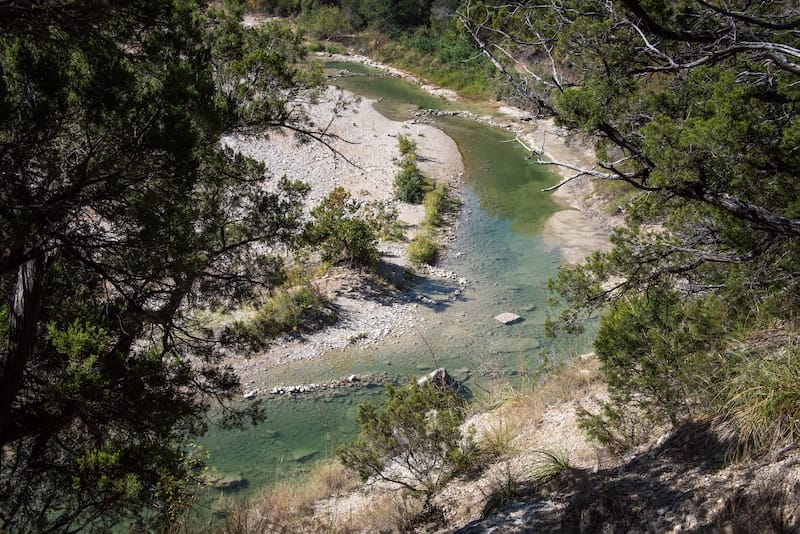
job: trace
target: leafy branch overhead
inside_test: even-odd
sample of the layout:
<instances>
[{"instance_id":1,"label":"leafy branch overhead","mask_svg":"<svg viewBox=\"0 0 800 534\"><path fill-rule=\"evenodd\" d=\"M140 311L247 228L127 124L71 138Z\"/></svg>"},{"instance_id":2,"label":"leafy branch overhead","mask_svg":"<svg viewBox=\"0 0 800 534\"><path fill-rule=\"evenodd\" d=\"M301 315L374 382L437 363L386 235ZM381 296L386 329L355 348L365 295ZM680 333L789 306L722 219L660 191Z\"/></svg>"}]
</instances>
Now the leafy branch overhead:
<instances>
[{"instance_id":1,"label":"leafy branch overhead","mask_svg":"<svg viewBox=\"0 0 800 534\"><path fill-rule=\"evenodd\" d=\"M540 162L568 167L578 176L622 181L641 192L627 209L631 222L661 225L657 233L620 236L636 259L637 272L601 273L654 281L662 277L698 277L685 286L689 290L706 287L700 272L746 263L768 266L771 258L782 256L800 234L800 217L796 206L799 128L795 114L800 94L797 88L800 59L798 32L800 9L793 2L773 2L768 4L691 2L579 2L564 0L547 4L508 3L496 6L466 1L459 16L485 54L492 57L522 93L544 113L552 113L561 125L596 135L599 160L594 168L586 169L564 162ZM766 280L784 281L786 274L772 273Z\"/></svg>"},{"instance_id":2,"label":"leafy branch overhead","mask_svg":"<svg viewBox=\"0 0 800 534\"><path fill-rule=\"evenodd\" d=\"M558 126L589 133L596 141L597 163L588 169L566 161L546 161L546 147L528 147L540 163L563 167L569 174L556 188L578 178L593 179L601 189L609 181L625 184L623 209L627 225L613 233L613 251L592 256L585 265L563 268L550 287L567 304L551 322L552 327L580 328L585 317L604 312L596 347L618 402L638 401L651 416L676 420L681 416L712 408L727 412L723 382L747 383L737 374L760 366L741 363L741 352L727 348L734 340L765 326L791 329L798 314L800 211L800 120L800 7L793 1L743 2L637 0L524 2L463 1L458 17L467 32L533 111L554 117Z\"/></svg>"},{"instance_id":3,"label":"leafy branch overhead","mask_svg":"<svg viewBox=\"0 0 800 534\"><path fill-rule=\"evenodd\" d=\"M299 235L305 186L285 180L264 187L268 176L262 165L220 145L222 132L253 133L278 124L318 138L322 134L302 115L302 104L315 98L319 72L301 65L305 54L300 37L278 23L251 30L239 24L243 9L234 2L211 8L196 2L75 2L61 3L0 2L0 230L5 239L0 250L0 287L4 296L0 312L0 448L0 530L104 530L122 518L159 521L184 504L201 472L202 462L187 461L181 441L202 431L210 404L231 399L239 386L233 370L219 366L218 340L191 325L192 306L235 303L281 278L281 261L270 252ZM225 408L229 424L260 416L257 407L248 414Z\"/></svg>"}]
</instances>

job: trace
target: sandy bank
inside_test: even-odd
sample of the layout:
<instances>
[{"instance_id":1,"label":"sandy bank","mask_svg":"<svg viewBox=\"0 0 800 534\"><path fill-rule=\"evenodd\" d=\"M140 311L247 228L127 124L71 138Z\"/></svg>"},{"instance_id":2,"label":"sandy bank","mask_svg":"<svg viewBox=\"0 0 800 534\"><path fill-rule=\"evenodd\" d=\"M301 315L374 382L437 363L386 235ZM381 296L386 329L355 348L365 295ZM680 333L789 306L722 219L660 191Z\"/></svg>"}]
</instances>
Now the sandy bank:
<instances>
[{"instance_id":1,"label":"sandy bank","mask_svg":"<svg viewBox=\"0 0 800 534\"><path fill-rule=\"evenodd\" d=\"M606 251L610 249L609 237L612 229L621 223L621 218L605 213L597 202L592 202L594 184L587 176L568 183L551 193L553 200L566 209L556 213L546 222L543 232L544 237L559 249L565 262L571 264L581 263L594 250ZM594 151L586 140L576 138L561 128L555 126L552 119L534 119L528 112L512 106L500 104L493 116L479 117L480 121L504 128L516 134L526 146L533 147L544 154L547 159L568 162L590 169L596 162ZM459 102L459 97L455 91L429 84L410 73L375 61L368 57L359 55L323 54L326 60L346 61L362 63L382 70L388 74L400 77L419 86L424 91L452 102ZM571 176L573 171L551 165L550 170L561 177Z\"/></svg>"},{"instance_id":2,"label":"sandy bank","mask_svg":"<svg viewBox=\"0 0 800 534\"><path fill-rule=\"evenodd\" d=\"M393 183L399 157L397 135L404 134L416 142L419 167L425 175L438 181L457 182L464 170L456 143L441 131L431 125L392 121L375 111L371 101L331 87L318 104L307 110L317 130L325 127L325 144L315 141L302 142L293 132L284 129L261 136L229 136L223 139L227 145L264 163L272 176L304 181L311 187L305 209L313 207L337 186L343 186L355 198L366 202L383 201L398 207L400 221L407 225L407 236L412 238L425 213L422 206L396 202L393 197ZM334 269L314 283L334 300L339 309L340 319L336 325L300 339L281 339L265 353L232 356L230 360L250 388L270 387L263 372L282 363L313 358L330 351L342 349L354 343L364 346L403 335L416 324L418 303L413 293L403 293L386 286L377 288L382 294L380 299L375 298L376 287L365 288L364 275L343 269ZM380 245L384 263L399 267L407 266L407 243L387 242ZM428 276L438 276L435 270Z\"/></svg>"},{"instance_id":3,"label":"sandy bank","mask_svg":"<svg viewBox=\"0 0 800 534\"><path fill-rule=\"evenodd\" d=\"M337 186L342 186L357 199L365 201L383 201L397 206L401 221L407 224L407 235L412 238L423 217L423 207L396 202L393 198L393 183L399 156L397 136L403 134L416 141L419 165L423 173L438 181L457 182L464 169L456 143L436 127L412 120L401 122L389 120L375 110L371 101L331 87L318 104L306 110L313 121L313 128L325 131L325 143L300 140L293 132L286 130L273 131L263 136L226 136L225 143L247 155L264 162L272 176L303 180L311 186L306 209L314 206ZM234 356L231 361L251 388L269 387L263 371L286 362L315 358L326 352L340 350L354 343L365 346L397 338L413 329L419 318L418 301L413 291L402 292L386 287L380 300L375 298L374 287L366 291L362 274L336 269L315 283L337 303L341 319L335 326L301 339L279 340L267 353ZM584 179L571 182L552 194L554 199L568 208L557 213L547 221L543 235L560 249L565 262L578 264L592 251L607 249L612 220L585 201L591 197L592 183ZM527 144L545 152L550 158L591 165L594 156L591 150L574 142L548 120L531 120L525 111L500 105L493 116L479 119L514 132ZM399 269L407 266L406 244L390 242L380 244L384 262ZM375 63L363 57L332 58L368 63L419 84L424 90L453 99L458 98L449 91L425 85L401 71ZM429 276L443 276L435 270Z\"/></svg>"},{"instance_id":4,"label":"sandy bank","mask_svg":"<svg viewBox=\"0 0 800 534\"><path fill-rule=\"evenodd\" d=\"M550 193L554 201L565 209L554 214L546 221L542 235L558 248L565 262L571 264L581 263L594 251L608 251L611 247L609 237L613 228L622 223L621 218L608 214L594 196L594 183L587 177L581 177L567 183ZM566 162L589 169L596 164L596 156L588 140L575 137L564 129L556 126L552 119L532 119L527 112L510 106L499 106L501 117L497 122L515 133L524 145L541 153L549 160ZM553 165L548 170L563 178L572 176L575 171Z\"/></svg>"}]
</instances>

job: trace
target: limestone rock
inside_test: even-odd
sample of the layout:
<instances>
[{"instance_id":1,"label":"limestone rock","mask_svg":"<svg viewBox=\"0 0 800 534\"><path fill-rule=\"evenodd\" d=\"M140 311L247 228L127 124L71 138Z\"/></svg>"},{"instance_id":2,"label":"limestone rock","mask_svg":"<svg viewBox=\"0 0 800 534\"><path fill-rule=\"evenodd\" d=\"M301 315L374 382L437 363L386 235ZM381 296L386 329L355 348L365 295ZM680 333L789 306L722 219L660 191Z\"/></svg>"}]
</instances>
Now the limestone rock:
<instances>
[{"instance_id":1,"label":"limestone rock","mask_svg":"<svg viewBox=\"0 0 800 534\"><path fill-rule=\"evenodd\" d=\"M226 475L212 481L213 487L226 493L235 492L247 487L250 483L246 478L239 476Z\"/></svg>"},{"instance_id":2,"label":"limestone rock","mask_svg":"<svg viewBox=\"0 0 800 534\"><path fill-rule=\"evenodd\" d=\"M418 379L417 384L421 386L427 383L432 383L440 387L452 386L454 382L453 378L449 375L445 368L439 368Z\"/></svg>"},{"instance_id":3,"label":"limestone rock","mask_svg":"<svg viewBox=\"0 0 800 534\"><path fill-rule=\"evenodd\" d=\"M309 460L318 454L320 451L308 448L299 448L293 451L292 456L293 460L299 463L303 463Z\"/></svg>"},{"instance_id":4,"label":"limestone rock","mask_svg":"<svg viewBox=\"0 0 800 534\"><path fill-rule=\"evenodd\" d=\"M494 319L503 324L507 325L514 324L521 321L523 318L516 314L508 312L504 312L494 317Z\"/></svg>"}]
</instances>

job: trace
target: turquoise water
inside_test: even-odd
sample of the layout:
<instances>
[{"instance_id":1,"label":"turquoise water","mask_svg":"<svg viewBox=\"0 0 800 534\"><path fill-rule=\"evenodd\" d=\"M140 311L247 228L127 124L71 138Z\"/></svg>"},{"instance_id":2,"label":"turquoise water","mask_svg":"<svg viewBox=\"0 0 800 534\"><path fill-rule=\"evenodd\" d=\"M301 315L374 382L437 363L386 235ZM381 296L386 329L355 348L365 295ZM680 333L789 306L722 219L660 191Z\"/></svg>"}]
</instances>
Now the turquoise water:
<instances>
[{"instance_id":1,"label":"turquoise water","mask_svg":"<svg viewBox=\"0 0 800 534\"><path fill-rule=\"evenodd\" d=\"M491 114L493 108L482 102L462 101L452 103L442 97L425 92L415 85L395 76L381 75L383 71L360 63L338 62L329 62L325 64L327 73L334 74L339 71L346 70L357 75L335 78L332 83L355 94L378 101L374 103L375 109L388 118L394 120L401 121L410 119L418 109L445 110L462 110L481 115Z\"/></svg>"},{"instance_id":2,"label":"turquoise water","mask_svg":"<svg viewBox=\"0 0 800 534\"><path fill-rule=\"evenodd\" d=\"M249 495L273 481L306 472L319 460L331 457L338 446L356 435L355 415L358 403L364 401L379 402L382 395L382 387L345 390L335 395L273 398L268 401L268 414L265 422L239 431L212 431L204 437L203 443L211 453L211 466L217 476L247 480L247 486L236 492L237 496ZM219 492L211 490L211 497L217 496Z\"/></svg>"},{"instance_id":3,"label":"turquoise water","mask_svg":"<svg viewBox=\"0 0 800 534\"><path fill-rule=\"evenodd\" d=\"M529 372L544 360L583 350L588 344L585 338L550 340L545 338L543 325L546 317L546 281L555 274L560 262L558 251L548 247L540 235L543 222L558 209L541 189L555 182L555 176L527 162L524 150L504 131L461 118L443 118L437 124L458 143L465 165L465 183L461 191L462 204L457 235L440 266L470 281L462 296L451 298L456 282L436 280L422 281L413 291L444 302L439 305L423 309L419 327L393 344L367 349L356 347L315 361L289 365L271 372L274 383L297 384L338 378L354 373L387 373L399 380L443 366L470 386L499 373ZM364 400L379 402L383 388L375 388L341 390L335 397L309 396L292 399L266 399L269 417L263 425L236 432L210 431L203 441L212 454L211 463L220 475L246 478L250 484L236 495L247 495L277 479L308 470L315 460L331 456L337 446L355 437L357 429L353 420L357 404ZM381 99L378 110L395 120L407 120L418 107L453 108L450 104L396 78L370 75L339 78L336 83L355 93ZM502 325L492 318L505 311L515 312L525 320L511 326ZM361 74L375 74L360 65ZM345 64L328 65L337 69L347 68Z\"/></svg>"}]
</instances>

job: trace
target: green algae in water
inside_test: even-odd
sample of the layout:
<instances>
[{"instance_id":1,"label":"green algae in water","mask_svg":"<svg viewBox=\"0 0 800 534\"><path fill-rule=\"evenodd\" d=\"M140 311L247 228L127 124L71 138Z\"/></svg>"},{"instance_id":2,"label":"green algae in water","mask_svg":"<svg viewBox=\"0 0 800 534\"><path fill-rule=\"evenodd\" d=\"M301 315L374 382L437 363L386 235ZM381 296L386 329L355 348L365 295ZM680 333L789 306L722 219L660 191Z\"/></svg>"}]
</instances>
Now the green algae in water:
<instances>
[{"instance_id":1,"label":"green algae in water","mask_svg":"<svg viewBox=\"0 0 800 534\"><path fill-rule=\"evenodd\" d=\"M465 166L465 180L473 188L479 200L481 210L498 219L508 219L511 224L511 233L521 233L535 236L541 232L544 222L559 209L543 189L557 182L557 177L542 167L528 161L528 154L509 133L499 128L488 127L467 119L454 117L439 119L438 124L459 146Z\"/></svg>"}]
</instances>

